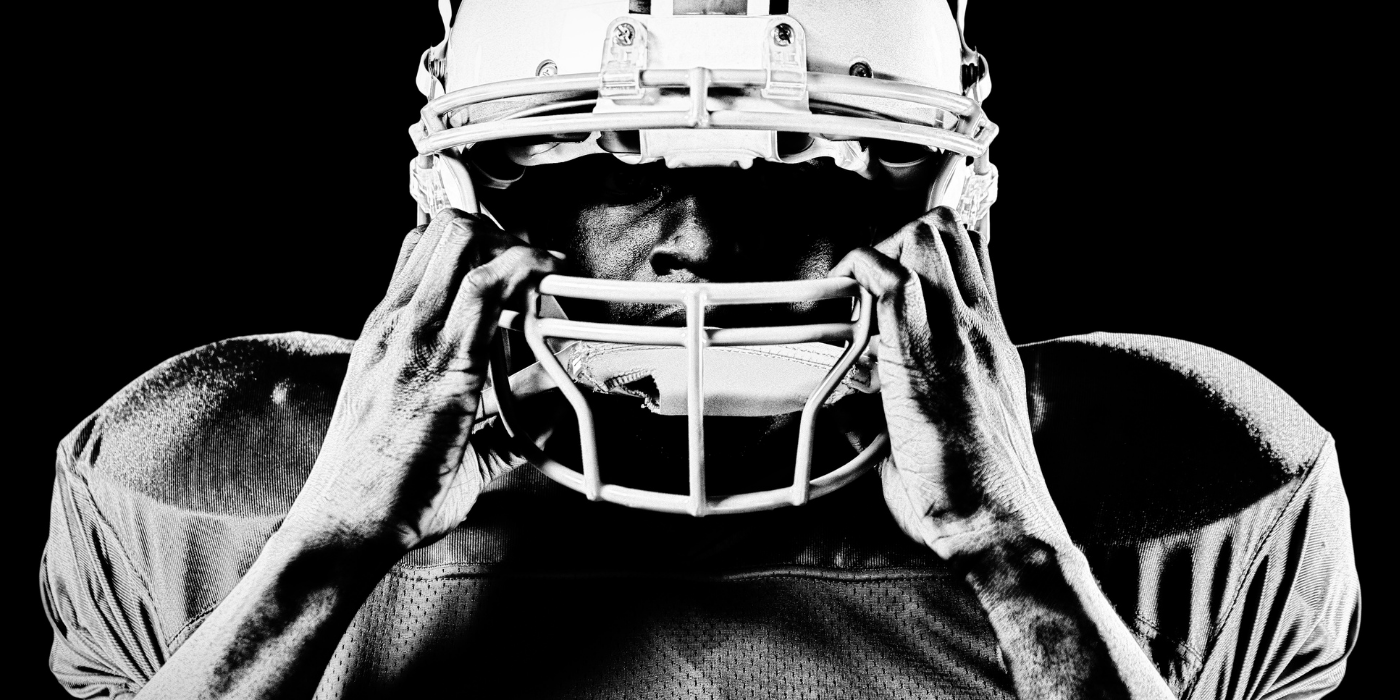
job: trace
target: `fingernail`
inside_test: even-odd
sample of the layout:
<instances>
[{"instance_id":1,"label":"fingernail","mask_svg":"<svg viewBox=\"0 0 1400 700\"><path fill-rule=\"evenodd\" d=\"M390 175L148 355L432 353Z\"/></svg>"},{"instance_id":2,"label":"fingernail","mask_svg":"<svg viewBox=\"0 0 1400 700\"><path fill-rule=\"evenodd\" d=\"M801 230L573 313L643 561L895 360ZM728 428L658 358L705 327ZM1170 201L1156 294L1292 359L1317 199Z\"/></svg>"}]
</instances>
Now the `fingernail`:
<instances>
[{"instance_id":1,"label":"fingernail","mask_svg":"<svg viewBox=\"0 0 1400 700\"><path fill-rule=\"evenodd\" d=\"M562 252L559 251L546 249L546 252L557 259L561 260L565 260L567 256Z\"/></svg>"}]
</instances>

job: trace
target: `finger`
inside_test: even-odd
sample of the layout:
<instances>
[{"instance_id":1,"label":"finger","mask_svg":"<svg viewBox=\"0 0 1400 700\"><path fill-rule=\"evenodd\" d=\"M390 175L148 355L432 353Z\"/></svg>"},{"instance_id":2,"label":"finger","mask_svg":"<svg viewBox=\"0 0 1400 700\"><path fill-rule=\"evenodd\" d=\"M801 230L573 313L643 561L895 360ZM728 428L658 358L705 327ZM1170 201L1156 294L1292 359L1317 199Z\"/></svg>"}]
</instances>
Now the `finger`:
<instances>
[{"instance_id":1,"label":"finger","mask_svg":"<svg viewBox=\"0 0 1400 700\"><path fill-rule=\"evenodd\" d=\"M445 340L454 347L460 348L473 357L484 361L487 345L496 326L501 309L506 306L518 306L526 291L534 286L542 276L558 272L560 261L542 249L524 246L514 246L502 252L485 264L473 269L466 274L456 292L442 332ZM461 352L457 352L458 357L465 357Z\"/></svg>"},{"instance_id":2,"label":"finger","mask_svg":"<svg viewBox=\"0 0 1400 700\"><path fill-rule=\"evenodd\" d=\"M931 286L947 293L957 289L957 278L937 227L939 223L938 210L934 210L909 223L889 238L876 244L875 249L894 259L901 265L925 279Z\"/></svg>"},{"instance_id":3,"label":"finger","mask_svg":"<svg viewBox=\"0 0 1400 700\"><path fill-rule=\"evenodd\" d=\"M989 247L991 235L990 230L990 211L978 223L978 225L967 230L972 243L989 297L993 306L998 306L992 265L991 264Z\"/></svg>"},{"instance_id":4,"label":"finger","mask_svg":"<svg viewBox=\"0 0 1400 700\"><path fill-rule=\"evenodd\" d=\"M852 250L841 259L828 273L828 277L851 277L878 298L897 290L908 282L909 271L899 264L886 253L874 248L865 247Z\"/></svg>"},{"instance_id":5,"label":"finger","mask_svg":"<svg viewBox=\"0 0 1400 700\"><path fill-rule=\"evenodd\" d=\"M977 308L990 301L990 294L983 278L982 271L978 258L966 229L956 219L951 211L945 207L937 207L927 217L936 229L946 252L960 293L965 304L972 308Z\"/></svg>"},{"instance_id":6,"label":"finger","mask_svg":"<svg viewBox=\"0 0 1400 700\"><path fill-rule=\"evenodd\" d=\"M391 276L391 281L398 277L406 263L427 230L428 225L424 224L413 229L405 236L398 254L393 272Z\"/></svg>"},{"instance_id":7,"label":"finger","mask_svg":"<svg viewBox=\"0 0 1400 700\"><path fill-rule=\"evenodd\" d=\"M929 343L928 308L925 302L924 283L919 276L877 249L859 248L848 253L831 271L830 276L848 276L876 295L876 322L882 350L879 359L903 364L925 356Z\"/></svg>"},{"instance_id":8,"label":"finger","mask_svg":"<svg viewBox=\"0 0 1400 700\"><path fill-rule=\"evenodd\" d=\"M409 304L410 310L416 323L422 325L442 320L447 315L451 300L464 276L473 268L494 258L517 244L489 222L453 211L455 215L449 220L435 242L433 250Z\"/></svg>"},{"instance_id":9,"label":"finger","mask_svg":"<svg viewBox=\"0 0 1400 700\"><path fill-rule=\"evenodd\" d=\"M391 282L382 306L392 309L400 308L407 304L416 291L443 231L448 227L455 218L455 211L446 209L437 214L424 229L422 234L413 245L412 249L402 263L397 265L395 275Z\"/></svg>"}]
</instances>

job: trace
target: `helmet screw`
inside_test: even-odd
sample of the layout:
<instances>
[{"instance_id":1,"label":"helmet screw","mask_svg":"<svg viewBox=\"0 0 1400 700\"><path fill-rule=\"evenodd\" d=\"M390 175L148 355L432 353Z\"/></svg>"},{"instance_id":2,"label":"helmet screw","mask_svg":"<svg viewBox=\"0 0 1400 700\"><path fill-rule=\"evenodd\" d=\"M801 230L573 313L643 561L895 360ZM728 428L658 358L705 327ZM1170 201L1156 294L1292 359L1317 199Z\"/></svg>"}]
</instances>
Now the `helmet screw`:
<instances>
[{"instance_id":1,"label":"helmet screw","mask_svg":"<svg viewBox=\"0 0 1400 700\"><path fill-rule=\"evenodd\" d=\"M773 40L776 45L781 46L787 46L791 44L793 36L793 30L790 24L780 23L773 28Z\"/></svg>"},{"instance_id":2,"label":"helmet screw","mask_svg":"<svg viewBox=\"0 0 1400 700\"><path fill-rule=\"evenodd\" d=\"M852 76L864 78L869 78L873 76L873 72L869 64L863 61L857 61L850 66L849 73Z\"/></svg>"},{"instance_id":3,"label":"helmet screw","mask_svg":"<svg viewBox=\"0 0 1400 700\"><path fill-rule=\"evenodd\" d=\"M553 76L557 75L558 71L557 65L554 61L546 59L539 64L536 71L536 76Z\"/></svg>"},{"instance_id":4,"label":"helmet screw","mask_svg":"<svg viewBox=\"0 0 1400 700\"><path fill-rule=\"evenodd\" d=\"M614 31L616 43L623 46L630 46L633 42L635 34L635 29L633 25L625 22L616 26Z\"/></svg>"}]
</instances>

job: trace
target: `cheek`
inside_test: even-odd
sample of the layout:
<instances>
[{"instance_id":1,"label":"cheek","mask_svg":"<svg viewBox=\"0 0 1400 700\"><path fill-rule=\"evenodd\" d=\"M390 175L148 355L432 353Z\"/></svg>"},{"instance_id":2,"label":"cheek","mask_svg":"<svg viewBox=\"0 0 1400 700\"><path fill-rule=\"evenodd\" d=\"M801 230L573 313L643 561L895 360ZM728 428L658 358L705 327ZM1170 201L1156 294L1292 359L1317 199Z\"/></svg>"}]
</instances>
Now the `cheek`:
<instances>
[{"instance_id":1,"label":"cheek","mask_svg":"<svg viewBox=\"0 0 1400 700\"><path fill-rule=\"evenodd\" d=\"M622 208L597 206L580 209L572 219L572 231L565 249L573 259L579 271L586 276L607 279L634 279L637 273L647 263L655 236L643 226L634 225L634 217Z\"/></svg>"},{"instance_id":2,"label":"cheek","mask_svg":"<svg viewBox=\"0 0 1400 700\"><path fill-rule=\"evenodd\" d=\"M811 242L806 252L799 261L799 267L794 277L802 279L814 279L824 277L836 263L840 256L836 252L836 246L830 238L819 238Z\"/></svg>"},{"instance_id":3,"label":"cheek","mask_svg":"<svg viewBox=\"0 0 1400 700\"><path fill-rule=\"evenodd\" d=\"M784 260L790 267L789 272L792 278L809 279L824 277L837 262L854 248L870 244L871 240L870 223L850 206L842 207L824 207L819 211L804 212L800 219L788 223L787 228L803 231L799 234L791 235L777 241L785 253L776 259Z\"/></svg>"}]
</instances>

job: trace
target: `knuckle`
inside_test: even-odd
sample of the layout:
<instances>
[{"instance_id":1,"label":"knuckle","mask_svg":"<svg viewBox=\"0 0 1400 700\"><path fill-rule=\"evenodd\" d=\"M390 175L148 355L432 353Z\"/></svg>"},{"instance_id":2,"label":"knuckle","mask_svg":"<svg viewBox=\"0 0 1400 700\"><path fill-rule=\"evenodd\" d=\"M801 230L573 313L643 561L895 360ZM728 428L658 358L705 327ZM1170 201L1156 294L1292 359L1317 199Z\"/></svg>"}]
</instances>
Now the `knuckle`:
<instances>
[{"instance_id":1,"label":"knuckle","mask_svg":"<svg viewBox=\"0 0 1400 700\"><path fill-rule=\"evenodd\" d=\"M363 330L355 343L356 352L362 348L372 362L388 355L393 349L397 338L398 312L389 312L376 318L372 317Z\"/></svg>"},{"instance_id":2,"label":"knuckle","mask_svg":"<svg viewBox=\"0 0 1400 700\"><path fill-rule=\"evenodd\" d=\"M432 223L440 226L444 226L457 221L463 221L471 223L477 222L481 219L477 216L456 208L449 207L441 210L435 215Z\"/></svg>"},{"instance_id":3,"label":"knuckle","mask_svg":"<svg viewBox=\"0 0 1400 700\"><path fill-rule=\"evenodd\" d=\"M498 286L500 277L494 265L488 264L471 269L464 277L462 284L473 296L484 296Z\"/></svg>"},{"instance_id":4,"label":"knuckle","mask_svg":"<svg viewBox=\"0 0 1400 700\"><path fill-rule=\"evenodd\" d=\"M412 229L406 234L403 241L405 249L412 249L417 243L426 234L429 224L423 224Z\"/></svg>"},{"instance_id":5,"label":"knuckle","mask_svg":"<svg viewBox=\"0 0 1400 700\"><path fill-rule=\"evenodd\" d=\"M913 274L908 269L901 265L890 266L886 265L878 268L880 295L896 301L901 301L906 297L908 289L915 278Z\"/></svg>"},{"instance_id":6,"label":"knuckle","mask_svg":"<svg viewBox=\"0 0 1400 700\"><path fill-rule=\"evenodd\" d=\"M874 249L871 247L857 247L846 253L843 260L854 263L873 260L873 255Z\"/></svg>"},{"instance_id":7,"label":"knuckle","mask_svg":"<svg viewBox=\"0 0 1400 700\"><path fill-rule=\"evenodd\" d=\"M884 273L890 287L902 289L910 284L915 278L914 273L903 265L897 264L884 266Z\"/></svg>"},{"instance_id":8,"label":"knuckle","mask_svg":"<svg viewBox=\"0 0 1400 700\"><path fill-rule=\"evenodd\" d=\"M927 218L921 218L906 230L906 240L921 245L932 242L938 234L937 229L937 222Z\"/></svg>"},{"instance_id":9,"label":"knuckle","mask_svg":"<svg viewBox=\"0 0 1400 700\"><path fill-rule=\"evenodd\" d=\"M508 278L513 282L523 279L536 272L547 271L554 269L554 259L544 251L537 248L522 246L518 246L507 249L494 262L503 269L502 276Z\"/></svg>"},{"instance_id":10,"label":"knuckle","mask_svg":"<svg viewBox=\"0 0 1400 700\"><path fill-rule=\"evenodd\" d=\"M555 258L542 249L531 247L522 247L521 249L525 251L524 256L526 264L535 269L548 269L553 268L556 262Z\"/></svg>"},{"instance_id":11,"label":"knuckle","mask_svg":"<svg viewBox=\"0 0 1400 700\"><path fill-rule=\"evenodd\" d=\"M985 247L988 241L989 236L978 228L974 227L972 228L966 228L965 231L969 241L976 247Z\"/></svg>"},{"instance_id":12,"label":"knuckle","mask_svg":"<svg viewBox=\"0 0 1400 700\"><path fill-rule=\"evenodd\" d=\"M959 227L957 221L951 209L946 206L937 206L921 218L928 223L938 228L955 230Z\"/></svg>"},{"instance_id":13,"label":"knuckle","mask_svg":"<svg viewBox=\"0 0 1400 700\"><path fill-rule=\"evenodd\" d=\"M434 353L430 347L416 346L407 351L402 357L402 361L398 365L395 380L398 385L406 389L412 390L422 386L430 380L431 368L434 363Z\"/></svg>"},{"instance_id":14,"label":"knuckle","mask_svg":"<svg viewBox=\"0 0 1400 700\"><path fill-rule=\"evenodd\" d=\"M927 229L927 224L921 218L910 222L904 226L890 239L889 243L893 245L895 249L901 251L907 249L911 244L916 243L924 236Z\"/></svg>"},{"instance_id":15,"label":"knuckle","mask_svg":"<svg viewBox=\"0 0 1400 700\"><path fill-rule=\"evenodd\" d=\"M445 235L455 242L464 245L470 242L474 235L474 230L467 224L460 220L453 220L447 227L445 231Z\"/></svg>"},{"instance_id":16,"label":"knuckle","mask_svg":"<svg viewBox=\"0 0 1400 700\"><path fill-rule=\"evenodd\" d=\"M533 249L523 246L512 246L502 251L496 258L494 264L502 267L508 270L517 268L531 260L531 253Z\"/></svg>"}]
</instances>

